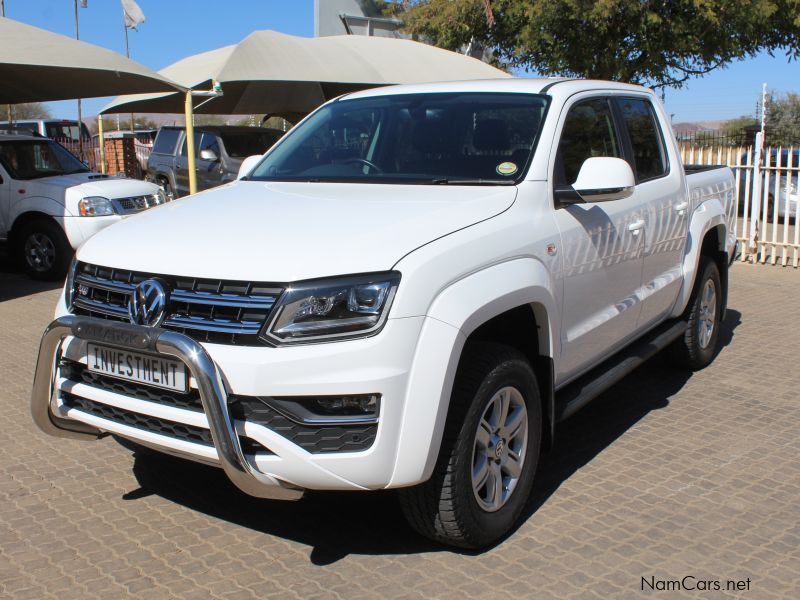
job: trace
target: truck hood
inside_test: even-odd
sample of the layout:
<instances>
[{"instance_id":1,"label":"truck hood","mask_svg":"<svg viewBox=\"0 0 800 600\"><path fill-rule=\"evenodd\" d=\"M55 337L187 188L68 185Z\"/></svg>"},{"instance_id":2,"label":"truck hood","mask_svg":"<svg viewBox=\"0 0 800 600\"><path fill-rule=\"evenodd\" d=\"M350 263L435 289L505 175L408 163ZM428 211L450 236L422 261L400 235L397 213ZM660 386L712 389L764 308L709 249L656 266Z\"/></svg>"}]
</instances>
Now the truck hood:
<instances>
[{"instance_id":1,"label":"truck hood","mask_svg":"<svg viewBox=\"0 0 800 600\"><path fill-rule=\"evenodd\" d=\"M65 189L70 189L70 194L81 198L89 196L100 196L115 199L155 193L158 188L155 184L134 179L111 177L105 177L96 173L77 173L36 179L19 183L21 187L28 188L38 196L47 196L53 198L63 198Z\"/></svg>"},{"instance_id":2,"label":"truck hood","mask_svg":"<svg viewBox=\"0 0 800 600\"><path fill-rule=\"evenodd\" d=\"M79 249L78 260L94 264L156 274L248 281L287 282L326 276L388 270L409 252L440 237L500 214L512 205L516 196L516 187L255 182L240 181L153 208L100 231Z\"/></svg>"}]
</instances>

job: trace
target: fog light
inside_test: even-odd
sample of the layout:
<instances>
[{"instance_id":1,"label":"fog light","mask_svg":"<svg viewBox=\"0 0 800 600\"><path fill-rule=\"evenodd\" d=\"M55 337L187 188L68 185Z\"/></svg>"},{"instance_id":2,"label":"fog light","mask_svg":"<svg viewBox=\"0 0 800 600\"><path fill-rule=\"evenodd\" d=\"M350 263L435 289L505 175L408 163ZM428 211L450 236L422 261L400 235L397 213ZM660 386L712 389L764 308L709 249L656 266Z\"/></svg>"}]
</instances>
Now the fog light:
<instances>
[{"instance_id":1,"label":"fog light","mask_svg":"<svg viewBox=\"0 0 800 600\"><path fill-rule=\"evenodd\" d=\"M315 406L309 407L314 412L318 414L331 415L374 415L377 407L377 397L374 395L360 396L326 397L313 398L312 402Z\"/></svg>"}]
</instances>

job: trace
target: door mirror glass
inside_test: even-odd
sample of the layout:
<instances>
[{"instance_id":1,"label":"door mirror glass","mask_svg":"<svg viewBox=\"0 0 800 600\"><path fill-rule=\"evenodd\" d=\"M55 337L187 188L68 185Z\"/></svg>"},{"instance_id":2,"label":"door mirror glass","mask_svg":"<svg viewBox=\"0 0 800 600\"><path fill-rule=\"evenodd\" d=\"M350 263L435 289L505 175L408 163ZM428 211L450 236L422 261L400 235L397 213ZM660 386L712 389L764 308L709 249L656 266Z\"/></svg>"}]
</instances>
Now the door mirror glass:
<instances>
[{"instance_id":1,"label":"door mirror glass","mask_svg":"<svg viewBox=\"0 0 800 600\"><path fill-rule=\"evenodd\" d=\"M217 154L214 150L206 148L201 150L199 155L200 159L212 162L215 162L219 160L219 158Z\"/></svg>"},{"instance_id":2,"label":"door mirror glass","mask_svg":"<svg viewBox=\"0 0 800 600\"><path fill-rule=\"evenodd\" d=\"M237 179L241 179L250 173L261 160L264 157L261 155L253 155L249 156L243 160L238 172Z\"/></svg>"},{"instance_id":3,"label":"door mirror glass","mask_svg":"<svg viewBox=\"0 0 800 600\"><path fill-rule=\"evenodd\" d=\"M622 159L609 157L591 157L584 161L576 179L572 186L585 202L595 202L608 201L626 198L632 195L635 187L635 178L629 163Z\"/></svg>"}]
</instances>

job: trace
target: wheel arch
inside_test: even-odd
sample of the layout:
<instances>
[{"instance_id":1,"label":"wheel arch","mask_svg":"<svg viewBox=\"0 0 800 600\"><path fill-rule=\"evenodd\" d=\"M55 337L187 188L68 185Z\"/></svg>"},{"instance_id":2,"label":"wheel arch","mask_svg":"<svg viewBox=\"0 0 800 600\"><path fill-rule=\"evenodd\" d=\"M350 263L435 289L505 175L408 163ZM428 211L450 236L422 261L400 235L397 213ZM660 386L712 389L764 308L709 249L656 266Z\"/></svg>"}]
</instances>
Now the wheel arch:
<instances>
[{"instance_id":1,"label":"wheel arch","mask_svg":"<svg viewBox=\"0 0 800 600\"><path fill-rule=\"evenodd\" d=\"M553 317L557 314L553 280L547 268L538 260L531 258L519 258L489 267L459 280L444 289L432 302L418 344L406 394L406 404L394 472L390 486L410 485L429 479L438 458L456 372L466 344L475 340L499 342L516 348L529 358L539 381L543 416L545 420L543 442L545 449L552 443L553 417L553 358L557 356L559 335L556 321Z\"/></svg>"},{"instance_id":2,"label":"wheel arch","mask_svg":"<svg viewBox=\"0 0 800 600\"><path fill-rule=\"evenodd\" d=\"M29 223L40 220L44 220L52 222L60 226L58 220L51 214L35 210L29 210L16 216L9 230L8 240L9 246L13 252L18 240L18 236L25 226Z\"/></svg>"},{"instance_id":3,"label":"wheel arch","mask_svg":"<svg viewBox=\"0 0 800 600\"><path fill-rule=\"evenodd\" d=\"M682 263L683 283L677 299L671 316L680 317L688 306L697 276L701 256L707 256L713 259L719 268L722 287L723 305L723 315L727 303L729 251L728 246L729 240L728 221L724 207L719 199L713 198L699 205L692 214L689 229L686 247Z\"/></svg>"}]
</instances>

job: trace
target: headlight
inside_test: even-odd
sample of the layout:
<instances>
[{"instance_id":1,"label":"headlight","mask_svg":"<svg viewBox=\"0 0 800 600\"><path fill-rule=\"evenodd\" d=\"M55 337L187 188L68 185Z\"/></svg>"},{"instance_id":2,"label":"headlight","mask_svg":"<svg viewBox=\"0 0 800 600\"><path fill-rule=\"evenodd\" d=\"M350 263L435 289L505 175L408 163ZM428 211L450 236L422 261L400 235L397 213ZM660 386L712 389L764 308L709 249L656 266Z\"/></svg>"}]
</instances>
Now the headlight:
<instances>
[{"instance_id":1,"label":"headlight","mask_svg":"<svg viewBox=\"0 0 800 600\"><path fill-rule=\"evenodd\" d=\"M68 311L72 312L73 301L74 297L74 283L78 265L77 258L73 257L72 261L68 270L64 291L64 300Z\"/></svg>"},{"instance_id":2,"label":"headlight","mask_svg":"<svg viewBox=\"0 0 800 600\"><path fill-rule=\"evenodd\" d=\"M383 326L400 280L399 272L388 272L342 278L302 282L285 290L279 299L273 315L262 332L262 339L274 344L309 343L366 337L376 334Z\"/></svg>"},{"instance_id":3,"label":"headlight","mask_svg":"<svg viewBox=\"0 0 800 600\"><path fill-rule=\"evenodd\" d=\"M79 201L79 210L80 216L89 217L114 215L116 212L112 203L109 199L102 197L86 197Z\"/></svg>"},{"instance_id":4,"label":"headlight","mask_svg":"<svg viewBox=\"0 0 800 600\"><path fill-rule=\"evenodd\" d=\"M156 202L156 205L160 205L166 203L167 201L166 195L163 190L164 189L158 189L154 195L153 193L153 196Z\"/></svg>"}]
</instances>

